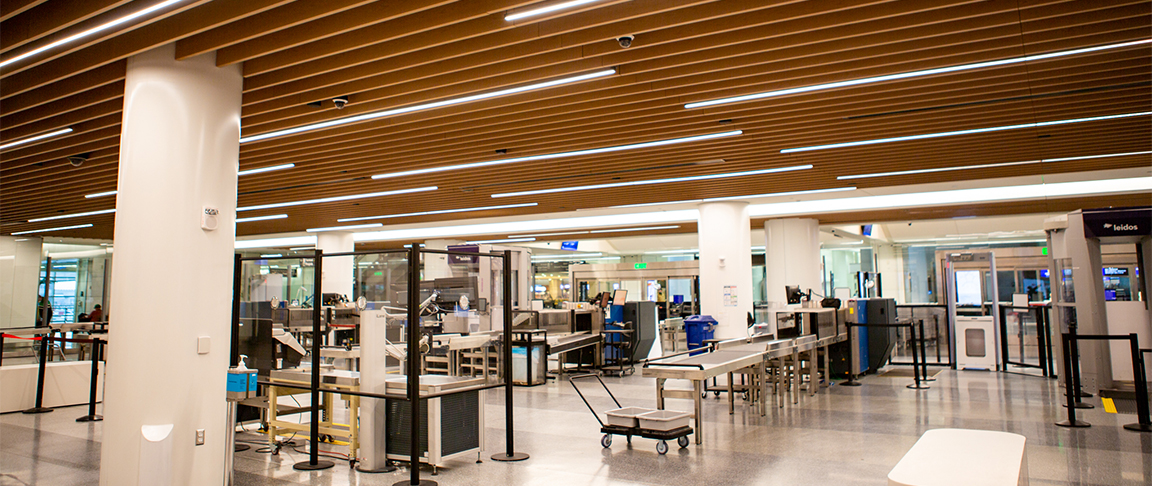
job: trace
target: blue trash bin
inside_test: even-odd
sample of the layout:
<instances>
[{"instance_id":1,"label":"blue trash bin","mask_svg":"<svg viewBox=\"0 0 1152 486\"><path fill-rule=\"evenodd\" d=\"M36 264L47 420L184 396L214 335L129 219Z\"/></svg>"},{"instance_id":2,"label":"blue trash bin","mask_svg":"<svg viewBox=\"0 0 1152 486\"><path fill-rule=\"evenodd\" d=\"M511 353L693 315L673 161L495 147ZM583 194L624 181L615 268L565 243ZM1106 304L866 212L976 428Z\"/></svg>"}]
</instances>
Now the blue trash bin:
<instances>
[{"instance_id":1,"label":"blue trash bin","mask_svg":"<svg viewBox=\"0 0 1152 486\"><path fill-rule=\"evenodd\" d=\"M705 341L713 339L715 328L718 322L710 316L706 315L694 315L684 319L684 328L686 333L688 349L691 350L705 347ZM690 355L696 355L704 352L703 350L690 353Z\"/></svg>"}]
</instances>

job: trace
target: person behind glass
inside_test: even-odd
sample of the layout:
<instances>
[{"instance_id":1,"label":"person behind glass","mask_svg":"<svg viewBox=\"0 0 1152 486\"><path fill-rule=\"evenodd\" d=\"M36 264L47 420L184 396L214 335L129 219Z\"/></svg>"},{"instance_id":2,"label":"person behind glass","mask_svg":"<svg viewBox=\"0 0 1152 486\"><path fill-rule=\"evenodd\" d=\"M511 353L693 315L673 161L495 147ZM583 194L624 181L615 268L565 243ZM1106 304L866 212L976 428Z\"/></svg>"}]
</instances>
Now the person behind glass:
<instances>
[{"instance_id":1,"label":"person behind glass","mask_svg":"<svg viewBox=\"0 0 1152 486\"><path fill-rule=\"evenodd\" d=\"M88 322L101 322L104 320L102 308L100 304L94 306L92 312L88 316Z\"/></svg>"},{"instance_id":2,"label":"person behind glass","mask_svg":"<svg viewBox=\"0 0 1152 486\"><path fill-rule=\"evenodd\" d=\"M37 302L37 306L35 318L35 327L46 327L51 320L53 315L53 309L50 302L46 296L40 295ZM48 317L48 322L44 322L44 317L46 313ZM47 308L47 313L44 312L45 305Z\"/></svg>"}]
</instances>

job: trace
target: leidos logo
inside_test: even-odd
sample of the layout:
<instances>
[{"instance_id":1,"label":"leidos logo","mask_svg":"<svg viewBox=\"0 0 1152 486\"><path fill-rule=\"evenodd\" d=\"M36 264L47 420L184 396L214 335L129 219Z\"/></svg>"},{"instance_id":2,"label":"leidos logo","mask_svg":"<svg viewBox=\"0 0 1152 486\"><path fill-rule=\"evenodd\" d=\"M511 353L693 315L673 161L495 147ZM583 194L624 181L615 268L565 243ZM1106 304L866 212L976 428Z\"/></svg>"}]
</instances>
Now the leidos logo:
<instances>
[{"instance_id":1,"label":"leidos logo","mask_svg":"<svg viewBox=\"0 0 1152 486\"><path fill-rule=\"evenodd\" d=\"M1111 223L1104 223L1103 228L1107 229L1111 229L1115 231L1136 231L1139 229L1137 225L1129 224L1123 224L1115 225Z\"/></svg>"}]
</instances>

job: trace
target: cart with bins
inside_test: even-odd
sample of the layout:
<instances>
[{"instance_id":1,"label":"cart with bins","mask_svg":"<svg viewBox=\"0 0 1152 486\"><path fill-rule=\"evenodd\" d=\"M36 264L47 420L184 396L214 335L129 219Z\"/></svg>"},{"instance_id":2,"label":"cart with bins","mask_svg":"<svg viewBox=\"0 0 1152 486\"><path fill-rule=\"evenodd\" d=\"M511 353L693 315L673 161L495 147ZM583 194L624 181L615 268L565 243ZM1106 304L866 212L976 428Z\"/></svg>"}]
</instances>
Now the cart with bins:
<instances>
[{"instance_id":1,"label":"cart with bins","mask_svg":"<svg viewBox=\"0 0 1152 486\"><path fill-rule=\"evenodd\" d=\"M658 440L656 449L659 454L665 454L668 450L667 441L675 440L680 448L686 448L689 443L688 437L694 430L688 425L691 417L688 413L664 410L658 410L639 407L622 407L605 383L595 374L571 376L569 381L601 426L601 432L605 434L601 439L601 445L605 448L610 448L613 435L625 437L630 445L633 436ZM576 380L595 378L601 385L616 405L616 409L606 411L607 423L603 421L576 384Z\"/></svg>"}]
</instances>

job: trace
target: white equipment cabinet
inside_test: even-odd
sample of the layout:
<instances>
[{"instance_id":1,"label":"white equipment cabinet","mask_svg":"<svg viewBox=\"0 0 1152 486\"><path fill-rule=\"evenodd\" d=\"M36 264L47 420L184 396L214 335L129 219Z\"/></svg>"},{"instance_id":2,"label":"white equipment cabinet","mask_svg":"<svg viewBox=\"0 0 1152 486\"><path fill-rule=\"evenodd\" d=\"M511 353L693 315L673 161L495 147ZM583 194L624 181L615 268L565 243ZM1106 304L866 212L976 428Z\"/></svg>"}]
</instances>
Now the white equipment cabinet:
<instances>
[{"instance_id":1,"label":"white equipment cabinet","mask_svg":"<svg viewBox=\"0 0 1152 486\"><path fill-rule=\"evenodd\" d=\"M994 320L991 316L968 317L958 316L955 318L957 351L956 362L957 369L968 369L995 370L997 365L997 355Z\"/></svg>"}]
</instances>

